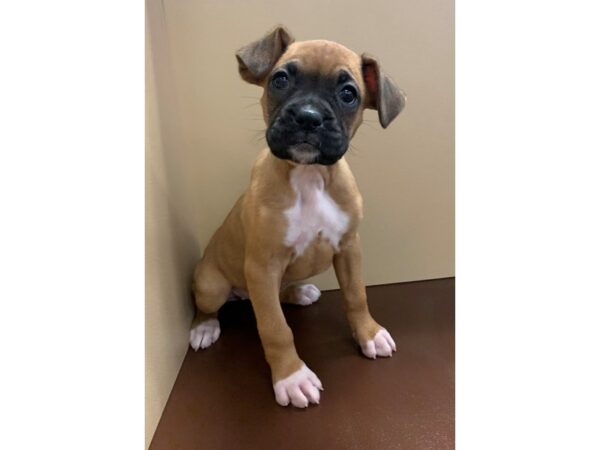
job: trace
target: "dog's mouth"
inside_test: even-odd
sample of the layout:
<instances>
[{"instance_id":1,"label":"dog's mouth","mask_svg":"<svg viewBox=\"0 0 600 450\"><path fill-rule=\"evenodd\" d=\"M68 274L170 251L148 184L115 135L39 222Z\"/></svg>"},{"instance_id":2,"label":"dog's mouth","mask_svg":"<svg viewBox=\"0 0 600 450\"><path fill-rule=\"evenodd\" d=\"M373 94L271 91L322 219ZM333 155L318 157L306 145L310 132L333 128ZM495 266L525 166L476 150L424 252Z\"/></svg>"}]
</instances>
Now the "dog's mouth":
<instances>
[{"instance_id":1,"label":"dog's mouth","mask_svg":"<svg viewBox=\"0 0 600 450\"><path fill-rule=\"evenodd\" d=\"M281 159L289 160L297 164L313 164L330 165L335 163L345 153L344 137L340 131L322 130L318 132L309 132L305 130L299 130L281 126L277 121L267 129L266 135L266 139L272 154Z\"/></svg>"},{"instance_id":2,"label":"dog's mouth","mask_svg":"<svg viewBox=\"0 0 600 450\"><path fill-rule=\"evenodd\" d=\"M302 143L295 144L289 147L289 153L293 161L300 164L313 164L318 158L320 153L318 147L308 142L300 142Z\"/></svg>"}]
</instances>

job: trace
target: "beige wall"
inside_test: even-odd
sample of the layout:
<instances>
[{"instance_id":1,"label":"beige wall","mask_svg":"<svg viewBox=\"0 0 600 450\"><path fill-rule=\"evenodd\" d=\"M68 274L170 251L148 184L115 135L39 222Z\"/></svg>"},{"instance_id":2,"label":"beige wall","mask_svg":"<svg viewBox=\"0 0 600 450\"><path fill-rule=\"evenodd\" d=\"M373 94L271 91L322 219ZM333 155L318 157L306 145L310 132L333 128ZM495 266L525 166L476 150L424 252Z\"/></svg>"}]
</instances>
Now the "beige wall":
<instances>
[{"instance_id":1,"label":"beige wall","mask_svg":"<svg viewBox=\"0 0 600 450\"><path fill-rule=\"evenodd\" d=\"M193 310L189 296L190 273L200 253L199 243L190 217L198 206L194 202L193 187L186 183L186 164L176 119L170 120L177 115L169 101L171 95L170 70L166 58L164 44L155 38L156 34L160 35L160 23L151 23L148 19L146 38L146 225L146 269L145 284L146 296L145 327L146 333L145 368L146 446L148 446L155 429L186 351L188 330Z\"/></svg>"},{"instance_id":2,"label":"beige wall","mask_svg":"<svg viewBox=\"0 0 600 450\"><path fill-rule=\"evenodd\" d=\"M356 176L365 200L365 217L361 229L365 256L364 271L368 285L450 276L454 274L454 58L453 2L449 1L420 0L402 1L218 1L148 0L147 11L151 47L148 59L147 266L147 431L153 430L186 348L187 325L191 317L187 287L190 271L202 248L248 183L250 166L264 142L264 128L258 104L260 89L243 83L238 77L234 50L260 36L277 23L285 24L298 40L318 38L337 40L358 52L367 51L379 57L385 69L408 95L407 108L387 130L380 129L375 112L369 111L347 158ZM322 289L338 286L331 271L317 278Z\"/></svg>"}]
</instances>

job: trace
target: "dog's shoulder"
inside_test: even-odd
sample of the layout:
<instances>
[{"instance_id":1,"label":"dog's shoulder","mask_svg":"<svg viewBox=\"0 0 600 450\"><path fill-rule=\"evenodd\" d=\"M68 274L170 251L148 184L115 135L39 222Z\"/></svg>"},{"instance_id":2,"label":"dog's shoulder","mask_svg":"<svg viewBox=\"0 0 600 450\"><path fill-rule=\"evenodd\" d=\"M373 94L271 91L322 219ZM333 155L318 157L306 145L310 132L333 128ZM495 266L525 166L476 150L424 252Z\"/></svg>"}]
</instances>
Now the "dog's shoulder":
<instances>
[{"instance_id":1,"label":"dog's shoulder","mask_svg":"<svg viewBox=\"0 0 600 450\"><path fill-rule=\"evenodd\" d=\"M362 195L359 190L358 185L349 165L345 158L341 158L335 165L331 177L330 182L327 188L331 196L340 206L346 212L358 219L362 219L363 203Z\"/></svg>"}]
</instances>

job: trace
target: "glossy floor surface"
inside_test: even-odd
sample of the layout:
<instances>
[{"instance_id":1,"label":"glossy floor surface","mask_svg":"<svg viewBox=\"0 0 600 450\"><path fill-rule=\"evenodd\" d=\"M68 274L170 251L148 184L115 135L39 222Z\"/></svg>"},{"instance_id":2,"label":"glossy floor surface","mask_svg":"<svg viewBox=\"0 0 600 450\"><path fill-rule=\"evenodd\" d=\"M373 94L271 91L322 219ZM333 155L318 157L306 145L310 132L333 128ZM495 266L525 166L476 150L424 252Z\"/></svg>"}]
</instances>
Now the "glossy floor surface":
<instances>
[{"instance_id":1,"label":"glossy floor surface","mask_svg":"<svg viewBox=\"0 0 600 450\"><path fill-rule=\"evenodd\" d=\"M454 278L370 287L368 293L371 313L394 337L398 349L392 358L372 360L363 357L353 340L343 312L342 297L339 291L325 292L317 303L306 307L284 305L284 313L293 332L299 355L320 378L324 385L320 405L301 410L275 404L268 367L264 359L251 306L248 301L228 302L220 312L222 333L220 338L210 349L188 352L151 444L151 450L240 449L303 449L366 449L445 450L454 448Z\"/></svg>"}]
</instances>

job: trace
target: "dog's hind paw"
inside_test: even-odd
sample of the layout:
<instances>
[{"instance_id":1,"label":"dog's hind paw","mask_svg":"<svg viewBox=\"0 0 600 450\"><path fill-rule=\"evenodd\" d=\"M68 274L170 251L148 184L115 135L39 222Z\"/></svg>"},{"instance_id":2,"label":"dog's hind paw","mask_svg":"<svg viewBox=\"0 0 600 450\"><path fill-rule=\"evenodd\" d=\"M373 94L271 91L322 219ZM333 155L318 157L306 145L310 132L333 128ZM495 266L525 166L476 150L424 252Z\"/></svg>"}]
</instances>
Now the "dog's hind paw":
<instances>
[{"instance_id":1,"label":"dog's hind paw","mask_svg":"<svg viewBox=\"0 0 600 450\"><path fill-rule=\"evenodd\" d=\"M315 285L311 284L304 284L295 287L289 298L286 303L304 306L307 306L317 301L321 297L321 292Z\"/></svg>"},{"instance_id":2,"label":"dog's hind paw","mask_svg":"<svg viewBox=\"0 0 600 450\"><path fill-rule=\"evenodd\" d=\"M205 349L217 341L220 335L220 325L218 319L209 319L192 328L190 332L190 346L196 351L200 348Z\"/></svg>"}]
</instances>

